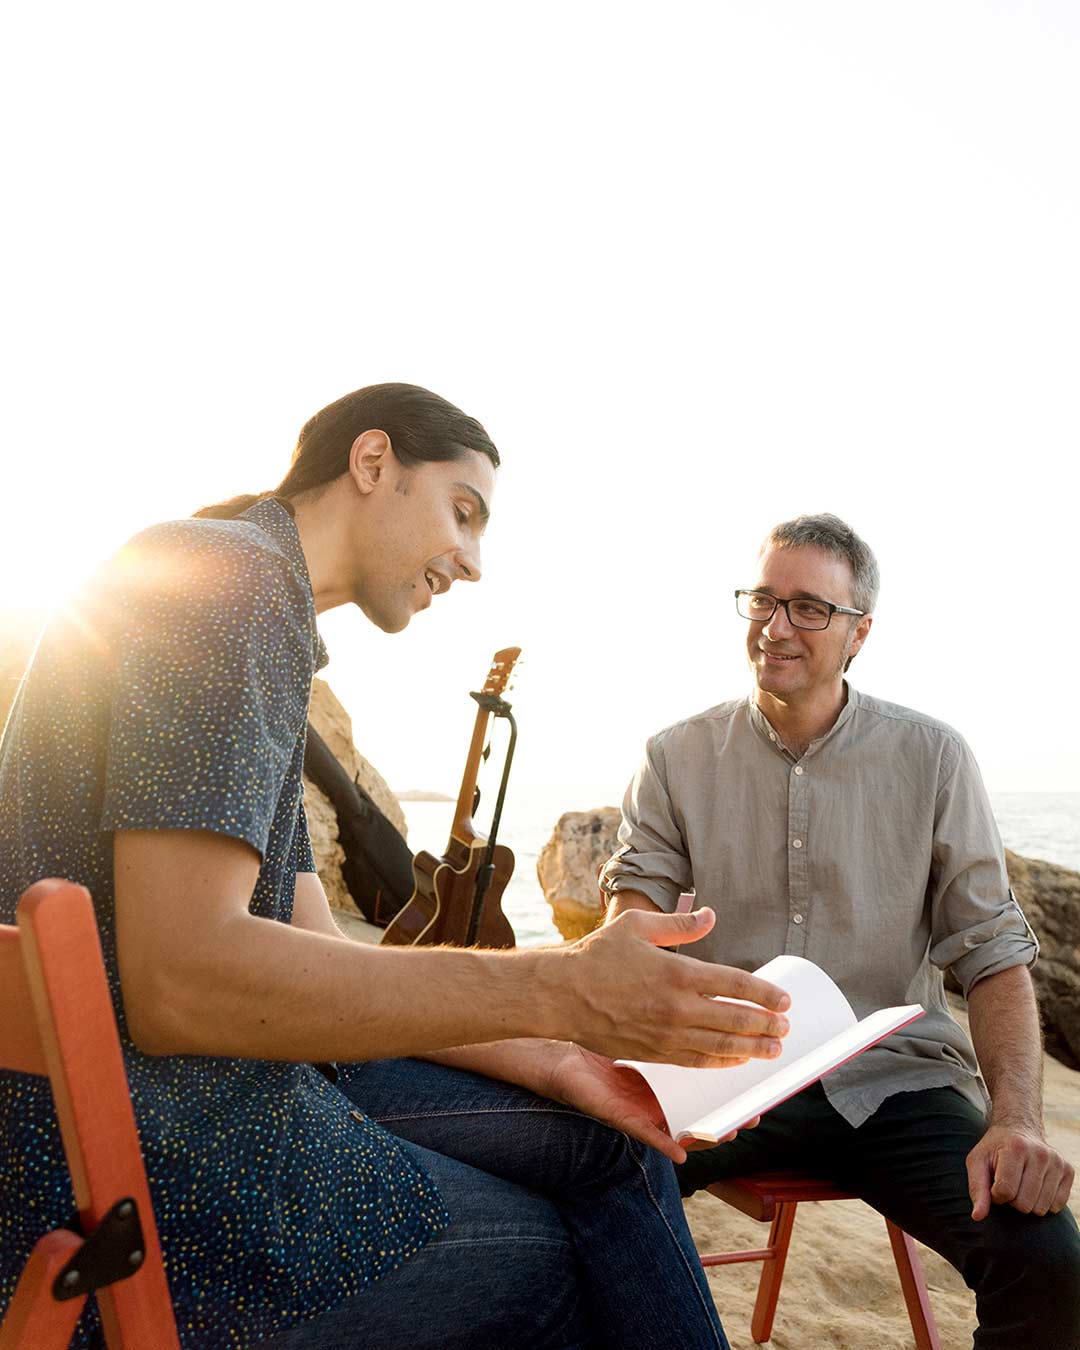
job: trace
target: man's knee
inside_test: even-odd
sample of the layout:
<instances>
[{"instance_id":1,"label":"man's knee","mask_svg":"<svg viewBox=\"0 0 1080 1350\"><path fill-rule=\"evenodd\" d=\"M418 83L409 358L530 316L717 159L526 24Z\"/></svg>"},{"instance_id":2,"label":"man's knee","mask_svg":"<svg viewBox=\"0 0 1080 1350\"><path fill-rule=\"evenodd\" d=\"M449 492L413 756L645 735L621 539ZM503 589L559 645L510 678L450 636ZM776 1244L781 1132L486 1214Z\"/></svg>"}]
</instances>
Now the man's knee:
<instances>
[{"instance_id":1,"label":"man's knee","mask_svg":"<svg viewBox=\"0 0 1080 1350\"><path fill-rule=\"evenodd\" d=\"M815 1160L819 1166L824 1165L824 1150L816 1151L790 1138L787 1128L776 1128L779 1122L766 1121L756 1129L742 1132L734 1139L716 1147L690 1151L685 1162L675 1169L681 1195L685 1198L719 1180L766 1171L814 1170Z\"/></svg>"},{"instance_id":2,"label":"man's knee","mask_svg":"<svg viewBox=\"0 0 1080 1350\"><path fill-rule=\"evenodd\" d=\"M573 1111L552 1112L545 1122L550 1139L549 1153L554 1157L563 1159L561 1186L567 1198L574 1193L593 1195L630 1183L645 1182L654 1189L672 1185L672 1163L661 1153L603 1123Z\"/></svg>"},{"instance_id":3,"label":"man's knee","mask_svg":"<svg viewBox=\"0 0 1080 1350\"><path fill-rule=\"evenodd\" d=\"M1000 1292L1009 1286L1060 1310L1071 1307L1076 1326L1080 1326L1080 1232L1071 1213L1066 1210L1057 1215L1037 1216L1023 1214L1011 1207L1000 1206L976 1226L976 1241L970 1250L962 1272L970 1286L982 1294Z\"/></svg>"},{"instance_id":4,"label":"man's knee","mask_svg":"<svg viewBox=\"0 0 1080 1350\"><path fill-rule=\"evenodd\" d=\"M733 1165L730 1154L725 1154L723 1146L715 1148L698 1150L688 1153L686 1162L676 1167L676 1175L681 1195L686 1198L725 1176L737 1175L740 1169Z\"/></svg>"}]
</instances>

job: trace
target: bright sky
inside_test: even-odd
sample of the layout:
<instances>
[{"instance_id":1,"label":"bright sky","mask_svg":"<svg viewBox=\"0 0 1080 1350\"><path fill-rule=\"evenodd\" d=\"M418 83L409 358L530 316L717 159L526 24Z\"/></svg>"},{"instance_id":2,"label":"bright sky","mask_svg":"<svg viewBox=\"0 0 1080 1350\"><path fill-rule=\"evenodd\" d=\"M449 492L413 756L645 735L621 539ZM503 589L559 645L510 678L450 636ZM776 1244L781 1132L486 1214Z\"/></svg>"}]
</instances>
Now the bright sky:
<instances>
[{"instance_id":1,"label":"bright sky","mask_svg":"<svg viewBox=\"0 0 1080 1350\"><path fill-rule=\"evenodd\" d=\"M482 420L505 455L480 587L457 587L395 638L377 632L354 610L323 616L331 682L353 715L358 745L396 787L457 788L480 682L496 647L519 643L527 659L512 697L521 726L516 781L567 784L567 808L616 800L651 731L747 687L731 590L752 580L757 543L772 523L804 510L835 510L876 548L885 578L875 629L851 673L861 688L949 720L969 738L994 789L1080 789L1077 509L1080 343L1080 16L1072 3L670 3L239 4L37 4L9 9L0 49L8 246L0 609L34 609L141 526L280 479L302 421L342 392L388 378L427 384Z\"/></svg>"}]
</instances>

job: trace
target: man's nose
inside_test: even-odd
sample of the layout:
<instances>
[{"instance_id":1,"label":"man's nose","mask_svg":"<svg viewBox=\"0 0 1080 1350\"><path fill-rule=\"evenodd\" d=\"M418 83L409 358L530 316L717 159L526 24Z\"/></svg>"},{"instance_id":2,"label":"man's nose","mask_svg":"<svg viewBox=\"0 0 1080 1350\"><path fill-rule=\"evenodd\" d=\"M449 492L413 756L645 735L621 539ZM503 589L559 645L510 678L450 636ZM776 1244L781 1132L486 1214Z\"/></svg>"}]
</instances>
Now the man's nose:
<instances>
[{"instance_id":1,"label":"man's nose","mask_svg":"<svg viewBox=\"0 0 1080 1350\"><path fill-rule=\"evenodd\" d=\"M772 616L763 626L762 632L771 640L777 641L790 636L795 630L790 622L784 605L778 603Z\"/></svg>"},{"instance_id":2,"label":"man's nose","mask_svg":"<svg viewBox=\"0 0 1080 1350\"><path fill-rule=\"evenodd\" d=\"M459 579L476 582L480 580L482 572L481 557L479 545L458 550L454 557L458 573Z\"/></svg>"}]
</instances>

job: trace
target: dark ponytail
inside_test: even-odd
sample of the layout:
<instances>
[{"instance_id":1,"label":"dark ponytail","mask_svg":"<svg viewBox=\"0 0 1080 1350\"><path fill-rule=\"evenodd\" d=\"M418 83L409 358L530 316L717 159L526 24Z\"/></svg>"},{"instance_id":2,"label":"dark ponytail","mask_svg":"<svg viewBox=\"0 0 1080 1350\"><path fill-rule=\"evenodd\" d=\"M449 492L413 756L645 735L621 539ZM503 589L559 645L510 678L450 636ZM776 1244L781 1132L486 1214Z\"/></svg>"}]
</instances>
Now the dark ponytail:
<instances>
[{"instance_id":1,"label":"dark ponytail","mask_svg":"<svg viewBox=\"0 0 1080 1350\"><path fill-rule=\"evenodd\" d=\"M347 395L319 411L302 427L288 472L277 488L260 494L246 494L195 511L196 517L232 518L259 501L274 495L288 508L290 499L331 483L347 471L350 450L356 438L366 430L384 430L398 461L408 468L422 463L458 460L471 451L486 454L496 468L500 463L499 453L480 423L440 397L416 385L388 383L370 386Z\"/></svg>"},{"instance_id":2,"label":"dark ponytail","mask_svg":"<svg viewBox=\"0 0 1080 1350\"><path fill-rule=\"evenodd\" d=\"M241 494L223 502L202 507L193 513L196 518L229 519L238 516L250 507L259 502L275 495L273 491L260 494Z\"/></svg>"}]
</instances>

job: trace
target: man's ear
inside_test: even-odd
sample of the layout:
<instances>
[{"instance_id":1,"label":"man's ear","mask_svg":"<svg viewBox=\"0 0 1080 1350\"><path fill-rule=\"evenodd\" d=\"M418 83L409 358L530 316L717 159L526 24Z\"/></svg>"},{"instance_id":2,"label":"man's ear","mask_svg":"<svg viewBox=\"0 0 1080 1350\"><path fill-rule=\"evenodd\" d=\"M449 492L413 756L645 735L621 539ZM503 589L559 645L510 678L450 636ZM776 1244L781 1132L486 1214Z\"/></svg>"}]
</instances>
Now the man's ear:
<instances>
[{"instance_id":1,"label":"man's ear","mask_svg":"<svg viewBox=\"0 0 1080 1350\"><path fill-rule=\"evenodd\" d=\"M850 661L863 645L870 631L873 621L873 615L865 615L858 620L855 626L852 644L849 653L848 660Z\"/></svg>"},{"instance_id":2,"label":"man's ear","mask_svg":"<svg viewBox=\"0 0 1080 1350\"><path fill-rule=\"evenodd\" d=\"M363 495L369 495L395 462L389 437L381 430L373 429L361 433L352 444L349 457L349 474L357 489Z\"/></svg>"}]
</instances>

